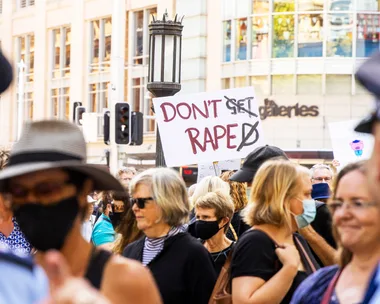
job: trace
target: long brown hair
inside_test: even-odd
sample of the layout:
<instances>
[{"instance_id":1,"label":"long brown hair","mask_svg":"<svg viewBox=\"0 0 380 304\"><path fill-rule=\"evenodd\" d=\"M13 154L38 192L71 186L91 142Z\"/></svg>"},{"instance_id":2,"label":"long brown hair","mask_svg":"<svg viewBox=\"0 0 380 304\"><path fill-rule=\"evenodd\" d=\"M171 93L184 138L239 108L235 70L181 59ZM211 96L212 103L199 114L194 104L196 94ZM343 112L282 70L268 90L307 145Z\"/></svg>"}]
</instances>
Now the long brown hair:
<instances>
[{"instance_id":1,"label":"long brown hair","mask_svg":"<svg viewBox=\"0 0 380 304\"><path fill-rule=\"evenodd\" d=\"M337 175L335 181L334 179L333 193L332 200L336 199L336 194L339 183L344 176L354 171L358 171L362 173L362 174L366 174L366 161L361 161L349 164L342 169ZM341 268L344 268L352 259L353 253L346 248L342 246L339 235L337 231L337 229L334 224L333 227L333 234L335 239L339 246L339 252L338 263Z\"/></svg>"},{"instance_id":2,"label":"long brown hair","mask_svg":"<svg viewBox=\"0 0 380 304\"><path fill-rule=\"evenodd\" d=\"M235 212L239 211L246 207L247 203L248 205L248 200L246 192L247 191L247 187L246 183L243 183L229 180L229 179L234 173L234 171L224 171L220 176L221 179L226 182L229 183L230 187L230 195L232 199L234 204Z\"/></svg>"},{"instance_id":3,"label":"long brown hair","mask_svg":"<svg viewBox=\"0 0 380 304\"><path fill-rule=\"evenodd\" d=\"M122 195L114 193L112 196L114 200L118 200L123 201L124 205L124 210L121 221L118 227L116 228L116 232L120 234L120 237L116 240L113 248L113 252L121 255L125 247L129 244L137 240L143 236L143 232L137 228L137 222L135 216L133 212L130 204L129 195Z\"/></svg>"}]
</instances>

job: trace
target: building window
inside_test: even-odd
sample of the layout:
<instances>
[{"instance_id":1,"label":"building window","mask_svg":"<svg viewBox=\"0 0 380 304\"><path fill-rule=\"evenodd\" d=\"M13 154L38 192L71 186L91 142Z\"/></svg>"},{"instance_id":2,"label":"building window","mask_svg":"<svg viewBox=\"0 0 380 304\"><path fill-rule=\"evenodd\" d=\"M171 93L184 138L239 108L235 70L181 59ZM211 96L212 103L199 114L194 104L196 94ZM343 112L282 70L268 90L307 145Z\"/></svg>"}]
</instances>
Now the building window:
<instances>
[{"instance_id":1,"label":"building window","mask_svg":"<svg viewBox=\"0 0 380 304\"><path fill-rule=\"evenodd\" d=\"M24 70L25 74L25 81L28 82L33 82L34 78L34 35L32 34L28 34L26 35L20 36L16 38L16 53L15 57L16 61L16 66L22 59L26 67L25 68Z\"/></svg>"},{"instance_id":2,"label":"building window","mask_svg":"<svg viewBox=\"0 0 380 304\"><path fill-rule=\"evenodd\" d=\"M109 82L100 82L96 83L93 83L89 85L89 112L93 112L102 113L104 108L108 108L108 94Z\"/></svg>"},{"instance_id":3,"label":"building window","mask_svg":"<svg viewBox=\"0 0 380 304\"><path fill-rule=\"evenodd\" d=\"M0 14L2 14L3 0L0 0Z\"/></svg>"},{"instance_id":4,"label":"building window","mask_svg":"<svg viewBox=\"0 0 380 304\"><path fill-rule=\"evenodd\" d=\"M350 75L326 75L326 94L345 95L351 94L352 80L352 76Z\"/></svg>"},{"instance_id":5,"label":"building window","mask_svg":"<svg viewBox=\"0 0 380 304\"><path fill-rule=\"evenodd\" d=\"M322 75L297 75L297 94L302 95L318 95L322 94Z\"/></svg>"},{"instance_id":6,"label":"building window","mask_svg":"<svg viewBox=\"0 0 380 304\"><path fill-rule=\"evenodd\" d=\"M230 89L231 87L231 78L223 78L222 81L222 89Z\"/></svg>"},{"instance_id":7,"label":"building window","mask_svg":"<svg viewBox=\"0 0 380 304\"><path fill-rule=\"evenodd\" d=\"M295 92L293 92L294 82L294 75L273 75L272 78L272 94L275 95L291 95Z\"/></svg>"},{"instance_id":8,"label":"building window","mask_svg":"<svg viewBox=\"0 0 380 304\"><path fill-rule=\"evenodd\" d=\"M247 85L247 78L244 76L240 76L242 77L235 77L234 82L234 86L235 88L239 88L246 87Z\"/></svg>"},{"instance_id":9,"label":"building window","mask_svg":"<svg viewBox=\"0 0 380 304\"><path fill-rule=\"evenodd\" d=\"M25 115L25 119L28 120L33 120L33 116L34 98L34 93L32 92L27 92L25 95L25 111L26 111Z\"/></svg>"},{"instance_id":10,"label":"building window","mask_svg":"<svg viewBox=\"0 0 380 304\"><path fill-rule=\"evenodd\" d=\"M133 107L132 111L141 112L143 103L144 101L144 87L143 83L144 79L142 78L134 78L133 81L132 85L133 99Z\"/></svg>"},{"instance_id":11,"label":"building window","mask_svg":"<svg viewBox=\"0 0 380 304\"><path fill-rule=\"evenodd\" d=\"M310 14L306 15L298 15L298 57L322 57L323 51L323 18L322 14Z\"/></svg>"},{"instance_id":12,"label":"building window","mask_svg":"<svg viewBox=\"0 0 380 304\"><path fill-rule=\"evenodd\" d=\"M247 58L247 18L241 18L236 21L236 60L246 60Z\"/></svg>"},{"instance_id":13,"label":"building window","mask_svg":"<svg viewBox=\"0 0 380 304\"><path fill-rule=\"evenodd\" d=\"M295 8L294 0L273 0L273 11L276 12L294 12Z\"/></svg>"},{"instance_id":14,"label":"building window","mask_svg":"<svg viewBox=\"0 0 380 304\"><path fill-rule=\"evenodd\" d=\"M252 59L261 59L268 58L269 56L269 16L253 16L252 19Z\"/></svg>"},{"instance_id":15,"label":"building window","mask_svg":"<svg viewBox=\"0 0 380 304\"><path fill-rule=\"evenodd\" d=\"M107 70L110 68L111 52L112 21L111 17L98 20L90 21L90 63L89 61L90 69L90 73L98 70Z\"/></svg>"},{"instance_id":16,"label":"building window","mask_svg":"<svg viewBox=\"0 0 380 304\"><path fill-rule=\"evenodd\" d=\"M254 87L255 92L256 96L266 96L270 95L269 85L268 78L267 76L253 76L249 78L251 83L250 85Z\"/></svg>"},{"instance_id":17,"label":"building window","mask_svg":"<svg viewBox=\"0 0 380 304\"><path fill-rule=\"evenodd\" d=\"M357 28L356 51L356 57L369 57L380 49L380 14L357 14Z\"/></svg>"},{"instance_id":18,"label":"building window","mask_svg":"<svg viewBox=\"0 0 380 304\"><path fill-rule=\"evenodd\" d=\"M20 9L35 5L35 0L15 0L15 5L16 9Z\"/></svg>"},{"instance_id":19,"label":"building window","mask_svg":"<svg viewBox=\"0 0 380 304\"><path fill-rule=\"evenodd\" d=\"M328 0L329 6L329 10L331 11L338 12L347 11L351 11L352 9L353 1L351 0L344 0L340 1L332 0ZM366 2L366 0L360 0L357 2Z\"/></svg>"},{"instance_id":20,"label":"building window","mask_svg":"<svg viewBox=\"0 0 380 304\"><path fill-rule=\"evenodd\" d=\"M327 57L352 57L352 45L353 19L351 14L347 13L336 13L328 15L327 38Z\"/></svg>"},{"instance_id":21,"label":"building window","mask_svg":"<svg viewBox=\"0 0 380 304\"><path fill-rule=\"evenodd\" d=\"M61 88L55 88L51 90L51 107L52 111L51 115L53 118L60 119L64 119L69 120L70 106L70 88L68 87L63 87Z\"/></svg>"},{"instance_id":22,"label":"building window","mask_svg":"<svg viewBox=\"0 0 380 304\"><path fill-rule=\"evenodd\" d=\"M310 0L298 0L298 11L322 11L324 8L324 0L320 1Z\"/></svg>"},{"instance_id":23,"label":"building window","mask_svg":"<svg viewBox=\"0 0 380 304\"><path fill-rule=\"evenodd\" d=\"M272 57L276 58L280 58L293 57L294 55L294 15L273 15L273 46Z\"/></svg>"},{"instance_id":24,"label":"building window","mask_svg":"<svg viewBox=\"0 0 380 304\"><path fill-rule=\"evenodd\" d=\"M230 62L231 60L231 22L230 20L228 21L224 21L223 24L223 61L226 62Z\"/></svg>"},{"instance_id":25,"label":"building window","mask_svg":"<svg viewBox=\"0 0 380 304\"><path fill-rule=\"evenodd\" d=\"M270 5L269 0L253 0L252 3L252 13L255 14L262 14L269 13L270 9Z\"/></svg>"},{"instance_id":26,"label":"building window","mask_svg":"<svg viewBox=\"0 0 380 304\"><path fill-rule=\"evenodd\" d=\"M149 40L148 29L149 25L153 18L157 19L157 8L152 8L134 12L134 33L137 33L134 35L133 58L133 63L136 65L143 65L147 64L147 60L149 55L149 51L148 38Z\"/></svg>"},{"instance_id":27,"label":"building window","mask_svg":"<svg viewBox=\"0 0 380 304\"><path fill-rule=\"evenodd\" d=\"M360 0L362 1L357 1L357 10L360 11L380 11L380 1L378 0Z\"/></svg>"},{"instance_id":28,"label":"building window","mask_svg":"<svg viewBox=\"0 0 380 304\"><path fill-rule=\"evenodd\" d=\"M51 30L53 48L52 46L53 57L52 55L53 60L52 67L52 78L57 78L66 77L70 76L70 69L71 35L71 29L68 27L63 27Z\"/></svg>"}]
</instances>

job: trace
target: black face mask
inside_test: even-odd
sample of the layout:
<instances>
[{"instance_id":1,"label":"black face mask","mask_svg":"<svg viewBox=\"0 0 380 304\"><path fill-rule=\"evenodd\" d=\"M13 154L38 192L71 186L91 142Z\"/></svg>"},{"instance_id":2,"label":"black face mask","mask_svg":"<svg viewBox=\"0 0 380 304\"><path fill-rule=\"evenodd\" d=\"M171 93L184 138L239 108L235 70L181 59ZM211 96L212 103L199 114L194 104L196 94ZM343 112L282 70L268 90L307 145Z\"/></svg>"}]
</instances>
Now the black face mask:
<instances>
[{"instance_id":1,"label":"black face mask","mask_svg":"<svg viewBox=\"0 0 380 304\"><path fill-rule=\"evenodd\" d=\"M14 206L13 209L16 220L25 236L32 246L41 251L46 251L52 249L60 250L63 246L66 238L79 212L79 204L76 196L62 200L53 205L46 205L30 203L24 204L20 206Z\"/></svg>"},{"instance_id":2,"label":"black face mask","mask_svg":"<svg viewBox=\"0 0 380 304\"><path fill-rule=\"evenodd\" d=\"M224 228L225 226L219 228L219 221L207 221L197 220L189 226L188 232L195 238L199 238L205 241L213 237L219 230Z\"/></svg>"},{"instance_id":3,"label":"black face mask","mask_svg":"<svg viewBox=\"0 0 380 304\"><path fill-rule=\"evenodd\" d=\"M115 213L115 212L110 215L110 217L111 221L114 228L114 229L119 226L120 223L122 219L124 213L122 212Z\"/></svg>"}]
</instances>

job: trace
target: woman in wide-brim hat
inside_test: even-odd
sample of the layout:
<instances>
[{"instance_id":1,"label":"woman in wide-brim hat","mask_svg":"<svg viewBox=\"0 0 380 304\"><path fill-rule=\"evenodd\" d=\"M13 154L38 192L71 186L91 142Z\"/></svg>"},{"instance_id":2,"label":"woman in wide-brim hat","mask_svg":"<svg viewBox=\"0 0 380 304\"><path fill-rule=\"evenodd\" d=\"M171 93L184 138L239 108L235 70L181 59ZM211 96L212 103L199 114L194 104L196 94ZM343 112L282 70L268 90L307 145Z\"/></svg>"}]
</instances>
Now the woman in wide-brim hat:
<instances>
[{"instance_id":1,"label":"woman in wide-brim hat","mask_svg":"<svg viewBox=\"0 0 380 304\"><path fill-rule=\"evenodd\" d=\"M20 139L13 147L7 168L0 172L0 189L2 193L9 194L12 200L12 208L22 230L37 252L35 256L37 262L44 266L44 257L47 251L52 249L59 250L67 261L72 275L88 279L92 286L98 289L113 303L161 303L160 297L152 277L146 269L137 263L121 257L112 255L107 251L96 249L89 243L85 241L81 234L81 224L88 208L87 195L94 190L119 191L124 191L122 185L106 170L99 166L86 164L86 145L82 133L78 127L68 122L54 120L34 122L27 125Z\"/></svg>"}]
</instances>

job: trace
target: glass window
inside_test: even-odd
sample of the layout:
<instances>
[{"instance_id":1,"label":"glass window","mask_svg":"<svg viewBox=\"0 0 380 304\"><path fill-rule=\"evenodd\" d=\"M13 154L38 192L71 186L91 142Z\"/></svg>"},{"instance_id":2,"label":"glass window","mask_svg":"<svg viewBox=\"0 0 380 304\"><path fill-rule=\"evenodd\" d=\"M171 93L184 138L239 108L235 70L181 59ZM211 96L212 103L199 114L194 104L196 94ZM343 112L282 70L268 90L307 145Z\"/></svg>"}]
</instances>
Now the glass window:
<instances>
[{"instance_id":1,"label":"glass window","mask_svg":"<svg viewBox=\"0 0 380 304\"><path fill-rule=\"evenodd\" d=\"M351 11L353 7L353 1L351 0L329 0L329 10L334 12ZM366 0L358 0L358 2L364 1Z\"/></svg>"},{"instance_id":2,"label":"glass window","mask_svg":"<svg viewBox=\"0 0 380 304\"><path fill-rule=\"evenodd\" d=\"M235 17L246 17L249 10L249 2L252 0L238 0L240 1L235 1ZM231 2L233 2L232 0Z\"/></svg>"},{"instance_id":3,"label":"glass window","mask_svg":"<svg viewBox=\"0 0 380 304\"><path fill-rule=\"evenodd\" d=\"M275 95L286 95L293 94L294 79L294 75L273 75L272 78L272 94Z\"/></svg>"},{"instance_id":4,"label":"glass window","mask_svg":"<svg viewBox=\"0 0 380 304\"><path fill-rule=\"evenodd\" d=\"M231 78L223 78L222 81L222 89L230 89L231 87Z\"/></svg>"},{"instance_id":5,"label":"glass window","mask_svg":"<svg viewBox=\"0 0 380 304\"><path fill-rule=\"evenodd\" d=\"M257 59L268 58L269 54L269 16L258 16L252 18L252 59Z\"/></svg>"},{"instance_id":6,"label":"glass window","mask_svg":"<svg viewBox=\"0 0 380 304\"><path fill-rule=\"evenodd\" d=\"M235 88L239 88L246 87L247 85L247 78L244 76L240 77L235 77L234 82L235 80L234 86Z\"/></svg>"},{"instance_id":7,"label":"glass window","mask_svg":"<svg viewBox=\"0 0 380 304\"><path fill-rule=\"evenodd\" d=\"M97 92L98 93L96 88L96 84L94 83L89 85L89 104L90 108L89 111L92 112L97 112L98 96Z\"/></svg>"},{"instance_id":8,"label":"glass window","mask_svg":"<svg viewBox=\"0 0 380 304\"><path fill-rule=\"evenodd\" d=\"M380 4L378 0L358 0L357 3L357 10L360 11L380 11Z\"/></svg>"},{"instance_id":9,"label":"glass window","mask_svg":"<svg viewBox=\"0 0 380 304\"><path fill-rule=\"evenodd\" d=\"M33 119L33 107L34 101L33 103L34 96L33 92L27 92L26 95L26 106L27 104L26 113L26 119L31 120Z\"/></svg>"},{"instance_id":10,"label":"glass window","mask_svg":"<svg viewBox=\"0 0 380 304\"><path fill-rule=\"evenodd\" d=\"M323 16L320 14L310 14L306 15L299 15L298 36L298 57L322 57L323 49Z\"/></svg>"},{"instance_id":11,"label":"glass window","mask_svg":"<svg viewBox=\"0 0 380 304\"><path fill-rule=\"evenodd\" d=\"M243 18L238 20L237 19L236 30L236 60L246 60L247 58L247 18Z\"/></svg>"},{"instance_id":12,"label":"glass window","mask_svg":"<svg viewBox=\"0 0 380 304\"><path fill-rule=\"evenodd\" d=\"M329 14L328 19L327 44L327 57L352 57L352 38L353 22L351 14L346 14Z\"/></svg>"},{"instance_id":13,"label":"glass window","mask_svg":"<svg viewBox=\"0 0 380 304\"><path fill-rule=\"evenodd\" d=\"M153 16L156 21L157 19L157 8L155 7L153 8L148 10L149 18L149 25L153 20Z\"/></svg>"},{"instance_id":14,"label":"glass window","mask_svg":"<svg viewBox=\"0 0 380 304\"><path fill-rule=\"evenodd\" d=\"M71 42L71 29L69 28L65 28L65 43L64 62L64 76L70 76L70 68Z\"/></svg>"},{"instance_id":15,"label":"glass window","mask_svg":"<svg viewBox=\"0 0 380 304\"><path fill-rule=\"evenodd\" d=\"M104 20L104 24L105 42L105 56L104 61L110 61L111 59L111 45L112 27L112 23L111 18L108 18Z\"/></svg>"},{"instance_id":16,"label":"glass window","mask_svg":"<svg viewBox=\"0 0 380 304\"><path fill-rule=\"evenodd\" d=\"M67 120L69 120L70 108L70 88L63 88L63 101L65 113L64 114L65 116L63 117Z\"/></svg>"},{"instance_id":17,"label":"glass window","mask_svg":"<svg viewBox=\"0 0 380 304\"><path fill-rule=\"evenodd\" d=\"M233 16L234 12L234 1L228 0L223 0L222 7L223 7L222 11L223 17L223 19L229 19L235 17Z\"/></svg>"},{"instance_id":18,"label":"glass window","mask_svg":"<svg viewBox=\"0 0 380 304\"><path fill-rule=\"evenodd\" d=\"M100 35L100 21L98 20L96 20L92 22L92 35L93 39L92 52L92 63L98 63L99 61L99 53Z\"/></svg>"},{"instance_id":19,"label":"glass window","mask_svg":"<svg viewBox=\"0 0 380 304\"><path fill-rule=\"evenodd\" d=\"M323 11L324 7L324 0L298 0L298 11Z\"/></svg>"},{"instance_id":20,"label":"glass window","mask_svg":"<svg viewBox=\"0 0 380 304\"><path fill-rule=\"evenodd\" d=\"M25 64L27 64L27 74L26 81L29 82L35 81L34 80L34 39L34 35L27 35L28 46L29 54L29 62Z\"/></svg>"},{"instance_id":21,"label":"glass window","mask_svg":"<svg viewBox=\"0 0 380 304\"><path fill-rule=\"evenodd\" d=\"M54 30L53 31L54 35L53 40L54 38L54 48L53 53L54 51L53 58L54 61L53 66L54 64L53 71L53 77L56 78L61 77L60 68L60 50L61 44L60 33L60 29L56 29Z\"/></svg>"},{"instance_id":22,"label":"glass window","mask_svg":"<svg viewBox=\"0 0 380 304\"><path fill-rule=\"evenodd\" d=\"M293 12L295 9L295 5L294 0L273 0L274 4L273 11L276 12Z\"/></svg>"},{"instance_id":23,"label":"glass window","mask_svg":"<svg viewBox=\"0 0 380 304\"><path fill-rule=\"evenodd\" d=\"M380 26L379 22L380 18L380 15L376 14L357 14L357 26L356 57L367 57L371 56L375 52L379 51L380 45L379 38L380 40Z\"/></svg>"},{"instance_id":24,"label":"glass window","mask_svg":"<svg viewBox=\"0 0 380 304\"><path fill-rule=\"evenodd\" d=\"M224 21L223 24L223 45L224 43L223 50L223 61L226 62L230 62L231 60L231 21Z\"/></svg>"},{"instance_id":25,"label":"glass window","mask_svg":"<svg viewBox=\"0 0 380 304\"><path fill-rule=\"evenodd\" d=\"M269 87L268 78L267 76L251 76L250 78L251 84L254 88L256 93L262 93L265 95L269 95L270 93Z\"/></svg>"},{"instance_id":26,"label":"glass window","mask_svg":"<svg viewBox=\"0 0 380 304\"><path fill-rule=\"evenodd\" d=\"M297 94L302 95L317 95L322 94L322 75L297 75Z\"/></svg>"},{"instance_id":27,"label":"glass window","mask_svg":"<svg viewBox=\"0 0 380 304\"><path fill-rule=\"evenodd\" d=\"M134 13L135 17L135 34L136 32L135 38L134 57L138 57L136 58L135 59L135 64L142 64L143 62L142 58L137 58L143 56L143 33L144 15L144 11L139 11Z\"/></svg>"},{"instance_id":28,"label":"glass window","mask_svg":"<svg viewBox=\"0 0 380 304\"><path fill-rule=\"evenodd\" d=\"M294 15L274 15L273 18L273 32L274 30L273 45L272 55L274 58L293 57L294 55Z\"/></svg>"},{"instance_id":29,"label":"glass window","mask_svg":"<svg viewBox=\"0 0 380 304\"><path fill-rule=\"evenodd\" d=\"M134 78L133 81L133 106L133 111L140 111L140 102L142 97L141 90L141 79L139 78Z\"/></svg>"},{"instance_id":30,"label":"glass window","mask_svg":"<svg viewBox=\"0 0 380 304\"><path fill-rule=\"evenodd\" d=\"M269 13L270 3L269 5L269 0L253 0L252 5L252 13L254 14L258 14Z\"/></svg>"},{"instance_id":31,"label":"glass window","mask_svg":"<svg viewBox=\"0 0 380 304\"><path fill-rule=\"evenodd\" d=\"M58 118L59 108L59 89L52 89L51 92L51 100L52 110L52 114L54 118Z\"/></svg>"},{"instance_id":32,"label":"glass window","mask_svg":"<svg viewBox=\"0 0 380 304\"><path fill-rule=\"evenodd\" d=\"M326 75L326 94L335 94L339 95L346 94L351 94L351 89L352 85L351 82L351 75Z\"/></svg>"}]
</instances>

